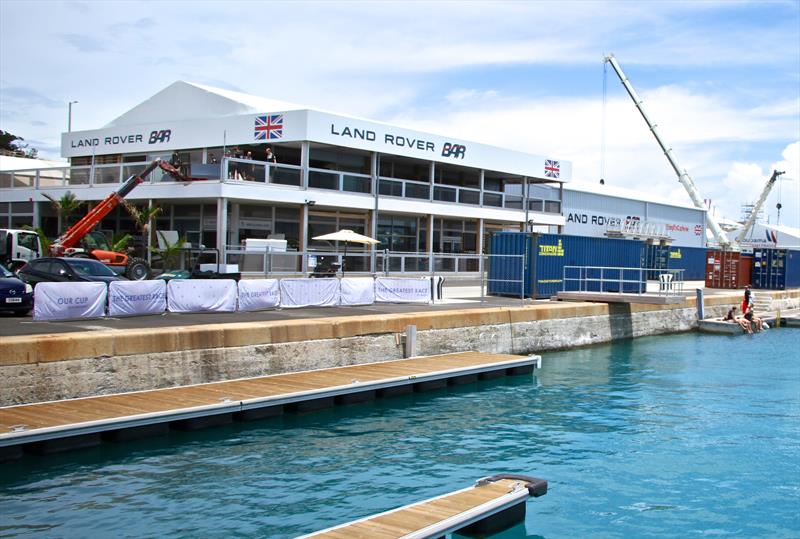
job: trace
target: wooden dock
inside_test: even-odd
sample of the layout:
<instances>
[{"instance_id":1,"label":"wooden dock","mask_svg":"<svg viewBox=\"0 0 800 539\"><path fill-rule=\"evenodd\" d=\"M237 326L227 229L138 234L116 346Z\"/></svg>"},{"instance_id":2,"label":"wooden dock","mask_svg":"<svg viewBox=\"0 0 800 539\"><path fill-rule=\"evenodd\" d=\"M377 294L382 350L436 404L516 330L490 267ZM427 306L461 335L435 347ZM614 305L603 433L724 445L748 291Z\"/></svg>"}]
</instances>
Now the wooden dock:
<instances>
[{"instance_id":1,"label":"wooden dock","mask_svg":"<svg viewBox=\"0 0 800 539\"><path fill-rule=\"evenodd\" d=\"M554 298L563 301L614 303L666 305L683 303L686 299L683 295L677 294L666 295L664 294L646 293L640 294L609 292L567 291L559 291Z\"/></svg>"},{"instance_id":2,"label":"wooden dock","mask_svg":"<svg viewBox=\"0 0 800 539\"><path fill-rule=\"evenodd\" d=\"M339 404L359 402L379 397L432 389L502 376L530 373L542 363L539 355L526 356L464 352L260 377L163 389L6 407L0 408L0 459L20 457L23 450L40 453L97 445L103 440L122 441L140 436L162 433L171 428L186 430L278 415L285 411L312 411Z\"/></svg>"},{"instance_id":3,"label":"wooden dock","mask_svg":"<svg viewBox=\"0 0 800 539\"><path fill-rule=\"evenodd\" d=\"M463 535L484 537L499 532L525 519L525 502L529 496L538 497L547 493L547 482L541 479L513 474L501 474L477 481L474 486L455 492L303 536L301 539L395 539L399 538L410 539L438 538L457 531Z\"/></svg>"}]
</instances>

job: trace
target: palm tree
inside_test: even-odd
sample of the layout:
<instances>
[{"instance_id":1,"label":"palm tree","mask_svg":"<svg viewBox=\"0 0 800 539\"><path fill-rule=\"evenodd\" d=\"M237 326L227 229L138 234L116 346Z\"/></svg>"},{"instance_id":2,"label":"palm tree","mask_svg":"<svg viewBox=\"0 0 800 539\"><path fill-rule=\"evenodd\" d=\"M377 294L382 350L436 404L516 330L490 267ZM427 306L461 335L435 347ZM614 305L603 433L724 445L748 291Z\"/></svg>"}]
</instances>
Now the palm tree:
<instances>
[{"instance_id":1,"label":"palm tree","mask_svg":"<svg viewBox=\"0 0 800 539\"><path fill-rule=\"evenodd\" d=\"M71 224L71 216L85 203L77 199L76 195L69 191L67 191L61 198L57 200L46 194L42 193L51 203L58 213L59 221L59 230L66 230Z\"/></svg>"},{"instance_id":2,"label":"palm tree","mask_svg":"<svg viewBox=\"0 0 800 539\"><path fill-rule=\"evenodd\" d=\"M132 237L130 234L124 233L115 233L112 238L112 250L116 252L125 252Z\"/></svg>"},{"instance_id":3,"label":"palm tree","mask_svg":"<svg viewBox=\"0 0 800 539\"><path fill-rule=\"evenodd\" d=\"M163 271L168 271L175 268L176 264L180 261L180 257L183 247L186 242L186 237L180 237L172 244L163 234L161 236L164 247L160 248L151 247L150 251L159 255L161 258L163 266Z\"/></svg>"},{"instance_id":4,"label":"palm tree","mask_svg":"<svg viewBox=\"0 0 800 539\"><path fill-rule=\"evenodd\" d=\"M158 214L162 212L163 208L155 205L147 207L139 207L127 201L123 201L122 204L135 221L136 226L141 232L142 236L145 241L149 253L151 249L152 241L152 228L151 226Z\"/></svg>"}]
</instances>

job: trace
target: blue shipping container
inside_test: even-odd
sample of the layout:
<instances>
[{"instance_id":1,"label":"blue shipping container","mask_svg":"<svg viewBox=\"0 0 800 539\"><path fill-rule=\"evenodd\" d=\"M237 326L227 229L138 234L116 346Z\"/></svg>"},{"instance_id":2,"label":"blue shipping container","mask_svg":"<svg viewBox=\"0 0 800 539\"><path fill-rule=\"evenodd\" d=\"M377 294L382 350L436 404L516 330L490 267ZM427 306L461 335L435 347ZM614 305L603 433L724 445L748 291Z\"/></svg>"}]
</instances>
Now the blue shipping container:
<instances>
[{"instance_id":1,"label":"blue shipping container","mask_svg":"<svg viewBox=\"0 0 800 539\"><path fill-rule=\"evenodd\" d=\"M641 270L645 244L640 241L550 234L501 232L491 236L488 294L521 297L547 298L562 290L575 291L581 288L587 291L600 291L602 278L602 291L636 293L643 291L646 286L646 277ZM600 270L596 267L625 268Z\"/></svg>"},{"instance_id":2,"label":"blue shipping container","mask_svg":"<svg viewBox=\"0 0 800 539\"><path fill-rule=\"evenodd\" d=\"M656 280L663 269L677 270L684 269L683 280L704 280L706 265L706 248L673 246L649 245L645 247L646 253L644 267L654 269L647 273L647 278Z\"/></svg>"},{"instance_id":3,"label":"blue shipping container","mask_svg":"<svg viewBox=\"0 0 800 539\"><path fill-rule=\"evenodd\" d=\"M753 256L752 282L753 288L777 290L800 287L800 251L795 251L784 249L763 249L754 249Z\"/></svg>"}]
</instances>

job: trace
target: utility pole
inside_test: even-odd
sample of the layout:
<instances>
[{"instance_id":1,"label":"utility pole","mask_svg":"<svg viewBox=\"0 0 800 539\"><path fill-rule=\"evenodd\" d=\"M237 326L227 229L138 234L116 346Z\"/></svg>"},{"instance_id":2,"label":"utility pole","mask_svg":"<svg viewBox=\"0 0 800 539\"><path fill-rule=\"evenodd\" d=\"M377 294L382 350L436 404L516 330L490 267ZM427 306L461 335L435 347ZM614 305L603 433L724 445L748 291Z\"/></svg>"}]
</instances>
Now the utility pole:
<instances>
[{"instance_id":1,"label":"utility pole","mask_svg":"<svg viewBox=\"0 0 800 539\"><path fill-rule=\"evenodd\" d=\"M72 105L78 103L78 101L70 101L68 104L68 132L71 132L72 114Z\"/></svg>"}]
</instances>

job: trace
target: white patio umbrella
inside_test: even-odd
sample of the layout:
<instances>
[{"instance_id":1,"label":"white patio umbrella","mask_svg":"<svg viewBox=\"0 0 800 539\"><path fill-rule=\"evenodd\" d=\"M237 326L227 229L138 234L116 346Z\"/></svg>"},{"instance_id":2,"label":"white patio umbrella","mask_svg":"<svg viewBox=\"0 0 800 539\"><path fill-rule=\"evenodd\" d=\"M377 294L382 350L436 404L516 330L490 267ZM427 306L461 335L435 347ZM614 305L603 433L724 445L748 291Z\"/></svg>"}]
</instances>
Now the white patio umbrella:
<instances>
[{"instance_id":1,"label":"white patio umbrella","mask_svg":"<svg viewBox=\"0 0 800 539\"><path fill-rule=\"evenodd\" d=\"M370 245L374 245L380 243L379 241L364 235L360 234L348 229L343 229L335 232L311 238L314 240L337 241L341 241L345 242L344 257L342 267L342 273L344 276L345 270L345 264L347 253L347 247L348 243L356 243Z\"/></svg>"}]
</instances>

